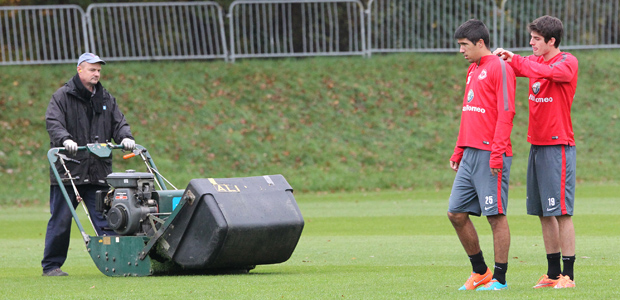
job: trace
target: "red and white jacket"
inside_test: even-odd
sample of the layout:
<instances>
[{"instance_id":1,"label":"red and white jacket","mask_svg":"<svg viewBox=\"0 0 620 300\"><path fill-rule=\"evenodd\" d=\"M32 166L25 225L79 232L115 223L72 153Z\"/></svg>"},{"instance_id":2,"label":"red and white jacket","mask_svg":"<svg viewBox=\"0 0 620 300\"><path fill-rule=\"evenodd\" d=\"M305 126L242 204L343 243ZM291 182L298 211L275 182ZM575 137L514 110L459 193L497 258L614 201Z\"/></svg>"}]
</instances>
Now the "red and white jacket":
<instances>
[{"instance_id":1,"label":"red and white jacket","mask_svg":"<svg viewBox=\"0 0 620 300\"><path fill-rule=\"evenodd\" d=\"M571 108L577 86L578 76L578 61L571 53L562 52L548 61L544 61L543 55L538 57L532 55L525 57L514 55L510 64L514 70L516 76L529 78L529 111L528 142L534 145L575 145L571 116Z\"/></svg>"},{"instance_id":2,"label":"red and white jacket","mask_svg":"<svg viewBox=\"0 0 620 300\"><path fill-rule=\"evenodd\" d=\"M490 167L501 169L503 165L503 155L512 156L512 147L510 138L515 112L514 102L516 82L515 74L511 67L498 57L494 55L482 56L479 64L474 63L469 66L463 105L459 134L454 152L450 160L460 164L465 147L469 147L491 151Z\"/></svg>"}]
</instances>

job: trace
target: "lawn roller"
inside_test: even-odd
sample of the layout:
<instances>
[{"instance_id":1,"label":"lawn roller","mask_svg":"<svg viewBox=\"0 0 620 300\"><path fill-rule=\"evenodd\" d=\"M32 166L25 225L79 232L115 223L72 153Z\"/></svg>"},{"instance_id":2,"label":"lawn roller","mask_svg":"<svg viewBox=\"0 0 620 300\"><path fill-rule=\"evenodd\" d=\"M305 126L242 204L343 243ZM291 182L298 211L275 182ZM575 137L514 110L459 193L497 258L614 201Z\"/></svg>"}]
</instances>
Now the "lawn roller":
<instances>
[{"instance_id":1,"label":"lawn roller","mask_svg":"<svg viewBox=\"0 0 620 300\"><path fill-rule=\"evenodd\" d=\"M128 171L109 174L106 179L109 187L96 192L96 208L108 221L109 229L119 235L109 236L92 236L86 233L69 198L66 187L76 188L65 164L80 163L66 156L64 148L51 148L47 155L53 173L65 198L85 243L88 252L100 271L107 276L139 276L162 275L237 273L247 273L257 265L281 263L289 259L297 245L303 229L304 221L292 193L293 189L282 175L274 175L250 177L191 179L185 190L178 190L160 174L147 149L137 144L136 149L123 157L140 156L145 163L147 172ZM95 143L78 147L78 151L87 151L92 155L103 158L112 157L112 151L123 147L109 143ZM65 178L61 177L57 167L65 172ZM168 190L167 183L174 188Z\"/></svg>"}]
</instances>

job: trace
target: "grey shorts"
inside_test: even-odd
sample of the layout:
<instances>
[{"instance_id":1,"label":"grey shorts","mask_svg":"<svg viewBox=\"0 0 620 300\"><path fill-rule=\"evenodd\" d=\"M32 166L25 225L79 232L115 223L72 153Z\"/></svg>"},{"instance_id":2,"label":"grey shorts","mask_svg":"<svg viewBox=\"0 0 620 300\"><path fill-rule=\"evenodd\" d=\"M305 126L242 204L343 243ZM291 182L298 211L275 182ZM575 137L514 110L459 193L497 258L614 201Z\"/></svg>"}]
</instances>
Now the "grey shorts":
<instances>
[{"instance_id":1,"label":"grey shorts","mask_svg":"<svg viewBox=\"0 0 620 300\"><path fill-rule=\"evenodd\" d=\"M527 211L528 215L549 216L573 215L573 211L576 179L576 146L560 145L540 146L532 145L530 150L527 174Z\"/></svg>"},{"instance_id":2,"label":"grey shorts","mask_svg":"<svg viewBox=\"0 0 620 300\"><path fill-rule=\"evenodd\" d=\"M503 156L503 170L499 175L493 176L490 168L489 161L491 152L474 148L466 148L454 181L449 201L449 206L448 211L454 213L461 213L463 212L478 216L482 215L489 216L501 214L502 215L506 214L508 194L510 165L511 167L512 157Z\"/></svg>"}]
</instances>

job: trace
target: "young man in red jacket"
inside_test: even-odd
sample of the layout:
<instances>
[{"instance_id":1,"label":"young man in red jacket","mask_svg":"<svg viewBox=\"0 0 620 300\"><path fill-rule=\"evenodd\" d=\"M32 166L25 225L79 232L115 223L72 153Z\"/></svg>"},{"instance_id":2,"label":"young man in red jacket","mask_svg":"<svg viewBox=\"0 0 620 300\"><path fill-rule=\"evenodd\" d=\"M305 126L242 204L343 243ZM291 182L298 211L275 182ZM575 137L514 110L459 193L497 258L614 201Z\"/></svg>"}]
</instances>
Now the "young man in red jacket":
<instances>
[{"instance_id":1,"label":"young man in red jacket","mask_svg":"<svg viewBox=\"0 0 620 300\"><path fill-rule=\"evenodd\" d=\"M448 216L471 262L473 271L461 290L499 290L507 288L506 275L510 242L510 233L506 215L509 176L512 154L510 137L515 110L514 101L516 78L510 66L491 52L489 48L489 32L484 24L477 20L469 20L460 26L455 33L462 54L471 63L467 75L459 134L454 153L450 159L450 167L457 172L450 197L449 203ZM484 260L476 231L469 215L486 216L493 232L495 268L493 272L488 268Z\"/></svg>"},{"instance_id":2,"label":"young man in red jacket","mask_svg":"<svg viewBox=\"0 0 620 300\"><path fill-rule=\"evenodd\" d=\"M500 48L493 51L512 66L517 76L529 78L529 117L528 140L531 144L528 166L527 183L527 212L540 218L548 263L548 270L533 288L551 287L558 288L575 287L573 268L575 257L575 233L572 219L575 193L576 151L571 118L571 108L577 86L578 74L578 60L569 53L560 51L559 47L563 31L562 21L554 17L544 16L533 21L529 26L531 38L530 42L534 55L524 57ZM564 270L561 270L561 259L564 263Z\"/></svg>"}]
</instances>

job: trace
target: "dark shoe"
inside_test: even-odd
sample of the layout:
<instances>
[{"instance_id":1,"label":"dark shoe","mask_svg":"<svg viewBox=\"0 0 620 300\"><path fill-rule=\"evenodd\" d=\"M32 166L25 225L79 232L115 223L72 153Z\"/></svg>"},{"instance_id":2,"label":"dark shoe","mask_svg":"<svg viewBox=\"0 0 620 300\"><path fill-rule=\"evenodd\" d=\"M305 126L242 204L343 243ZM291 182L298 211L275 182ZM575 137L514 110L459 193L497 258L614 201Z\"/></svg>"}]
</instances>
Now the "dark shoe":
<instances>
[{"instance_id":1,"label":"dark shoe","mask_svg":"<svg viewBox=\"0 0 620 300\"><path fill-rule=\"evenodd\" d=\"M58 268L51 270L47 272L43 272L42 276L68 276L68 273L67 273L63 271L59 268Z\"/></svg>"}]
</instances>

